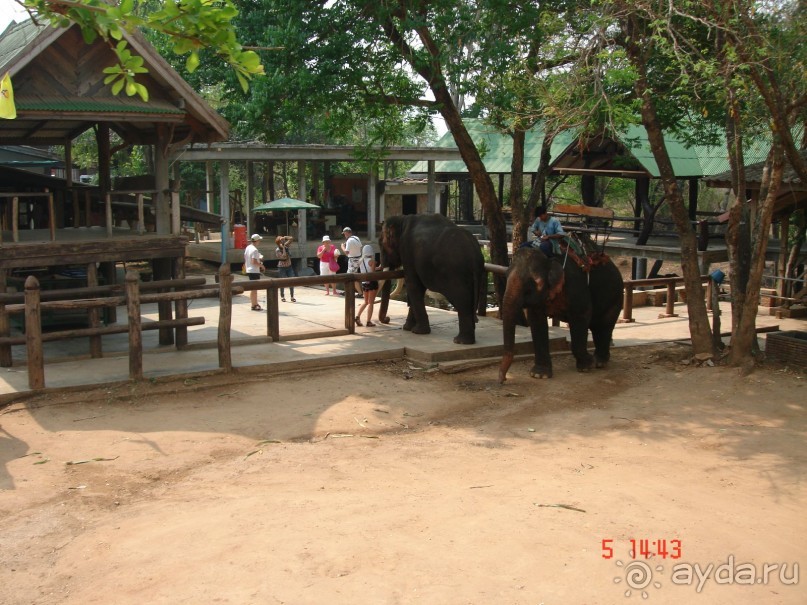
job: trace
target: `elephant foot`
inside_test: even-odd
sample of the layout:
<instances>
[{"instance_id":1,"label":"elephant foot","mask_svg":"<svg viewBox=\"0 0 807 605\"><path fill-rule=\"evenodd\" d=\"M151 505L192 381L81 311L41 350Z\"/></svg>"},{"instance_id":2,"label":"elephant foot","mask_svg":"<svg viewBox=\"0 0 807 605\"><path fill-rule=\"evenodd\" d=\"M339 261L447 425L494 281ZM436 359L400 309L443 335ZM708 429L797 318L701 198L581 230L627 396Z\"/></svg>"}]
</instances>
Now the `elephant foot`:
<instances>
[{"instance_id":1,"label":"elephant foot","mask_svg":"<svg viewBox=\"0 0 807 605\"><path fill-rule=\"evenodd\" d=\"M602 359L595 357L595 368L599 369L603 369L607 368L608 363L608 359Z\"/></svg>"},{"instance_id":2,"label":"elephant foot","mask_svg":"<svg viewBox=\"0 0 807 605\"><path fill-rule=\"evenodd\" d=\"M389 324L390 322L390 318L389 316L385 316L383 317L379 317L379 321L384 324Z\"/></svg>"},{"instance_id":3,"label":"elephant foot","mask_svg":"<svg viewBox=\"0 0 807 605\"><path fill-rule=\"evenodd\" d=\"M549 379L553 377L553 372L551 367L546 367L535 365L530 371L530 375L532 378L545 379Z\"/></svg>"},{"instance_id":4,"label":"elephant foot","mask_svg":"<svg viewBox=\"0 0 807 605\"><path fill-rule=\"evenodd\" d=\"M500 363L499 373L498 377L499 379L499 383L502 384L506 381L506 376L509 369L512 363L513 358L513 354L505 352Z\"/></svg>"},{"instance_id":5,"label":"elephant foot","mask_svg":"<svg viewBox=\"0 0 807 605\"><path fill-rule=\"evenodd\" d=\"M423 327L416 325L411 328L411 332L414 334L430 334L431 330L429 326Z\"/></svg>"},{"instance_id":6,"label":"elephant foot","mask_svg":"<svg viewBox=\"0 0 807 605\"><path fill-rule=\"evenodd\" d=\"M409 322L405 322L403 325L402 329L405 331L412 331L413 325L413 324Z\"/></svg>"},{"instance_id":7,"label":"elephant foot","mask_svg":"<svg viewBox=\"0 0 807 605\"><path fill-rule=\"evenodd\" d=\"M579 372L586 372L590 370L594 367L594 357L590 355L586 355L586 357L577 360L576 367Z\"/></svg>"},{"instance_id":8,"label":"elephant foot","mask_svg":"<svg viewBox=\"0 0 807 605\"><path fill-rule=\"evenodd\" d=\"M456 344L465 344L470 345L475 344L475 338L472 334L471 336L459 334L452 340Z\"/></svg>"}]
</instances>

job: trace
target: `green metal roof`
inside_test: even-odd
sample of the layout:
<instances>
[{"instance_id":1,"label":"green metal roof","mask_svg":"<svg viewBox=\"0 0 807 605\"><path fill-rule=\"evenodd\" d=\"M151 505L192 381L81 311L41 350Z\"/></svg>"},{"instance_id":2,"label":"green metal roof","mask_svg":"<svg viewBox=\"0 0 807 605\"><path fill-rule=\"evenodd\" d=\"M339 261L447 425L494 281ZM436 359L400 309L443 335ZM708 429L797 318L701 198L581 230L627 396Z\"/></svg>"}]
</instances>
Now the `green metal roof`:
<instances>
[{"instance_id":1,"label":"green metal roof","mask_svg":"<svg viewBox=\"0 0 807 605\"><path fill-rule=\"evenodd\" d=\"M470 135L482 153L482 158L487 172L494 174L501 173L510 174L511 168L512 138L499 132L479 119L465 119L464 122ZM536 172L540 162L541 147L545 135L541 124L526 133L524 151L524 172ZM464 173L468 170L463 161L435 161L435 171L439 173ZM551 149L551 160L555 160L572 141L572 134L562 133L554 139ZM452 134L447 131L437 143L436 147L456 147ZM409 171L415 173L426 173L428 169L427 162L423 161L416 163Z\"/></svg>"},{"instance_id":2,"label":"green metal roof","mask_svg":"<svg viewBox=\"0 0 807 605\"><path fill-rule=\"evenodd\" d=\"M697 145L688 147L672 135L665 135L666 144L676 177L698 177L716 174L730 169L725 145ZM492 174L504 173L509 174L511 170L512 139L507 135L501 133L477 119L465 119L464 122L472 139L483 153L483 161L487 171ZM644 127L640 125L629 126L618 139L651 177L659 178L659 170L651 150ZM542 125L538 124L527 133L525 141L524 173L536 172L539 164L541 146L544 134ZM576 139L576 134L567 131L557 136L552 144L550 164L555 162ZM466 173L467 169L463 161L437 161L434 168L436 173ZM766 149L763 141L759 141L746 151L746 162L754 162L764 160ZM451 133L447 132L436 144L441 147L456 147ZM428 170L426 162L422 161L415 164L409 172L424 173Z\"/></svg>"},{"instance_id":3,"label":"green metal roof","mask_svg":"<svg viewBox=\"0 0 807 605\"><path fill-rule=\"evenodd\" d=\"M183 111L175 107L159 106L155 104L132 104L131 99L124 103L113 100L83 100L61 99L46 100L42 99L37 101L25 100L16 103L17 110L41 111L86 112L148 113L153 114L184 115Z\"/></svg>"}]
</instances>

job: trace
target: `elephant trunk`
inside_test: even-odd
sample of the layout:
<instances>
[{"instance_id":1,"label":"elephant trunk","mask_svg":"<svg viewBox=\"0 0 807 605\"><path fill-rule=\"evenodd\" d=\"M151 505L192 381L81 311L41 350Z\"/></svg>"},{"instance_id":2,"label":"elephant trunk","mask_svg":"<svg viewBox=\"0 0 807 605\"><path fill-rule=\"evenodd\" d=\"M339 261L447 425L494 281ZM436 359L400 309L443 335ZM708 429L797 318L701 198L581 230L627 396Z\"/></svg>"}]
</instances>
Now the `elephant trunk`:
<instances>
[{"instance_id":1,"label":"elephant trunk","mask_svg":"<svg viewBox=\"0 0 807 605\"><path fill-rule=\"evenodd\" d=\"M381 301L379 309L378 318L381 323L388 324L390 319L387 313L388 310L392 281L391 279L386 279L381 290Z\"/></svg>"},{"instance_id":2,"label":"elephant trunk","mask_svg":"<svg viewBox=\"0 0 807 605\"><path fill-rule=\"evenodd\" d=\"M508 287L505 293L500 311L503 329L503 353L499 371L499 382L504 383L506 379L506 375L513 361L515 344L515 337L516 315L522 312L522 307L519 303L520 296L515 292L513 287Z\"/></svg>"}]
</instances>

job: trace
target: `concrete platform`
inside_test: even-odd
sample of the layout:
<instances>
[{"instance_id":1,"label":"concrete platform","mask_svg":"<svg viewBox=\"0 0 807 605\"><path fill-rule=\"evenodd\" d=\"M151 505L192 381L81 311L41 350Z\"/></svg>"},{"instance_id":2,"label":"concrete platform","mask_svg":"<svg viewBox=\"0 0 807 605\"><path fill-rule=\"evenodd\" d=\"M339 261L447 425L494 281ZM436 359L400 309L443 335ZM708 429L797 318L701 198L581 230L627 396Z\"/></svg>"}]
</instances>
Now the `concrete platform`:
<instances>
[{"instance_id":1,"label":"concrete platform","mask_svg":"<svg viewBox=\"0 0 807 605\"><path fill-rule=\"evenodd\" d=\"M430 308L431 335L415 335L401 330L408 310L404 302L390 301L391 324L357 328L352 336L344 331L344 297L325 295L322 287L302 287L295 290L297 302L280 303L280 342L272 342L267 336L267 315L265 311L252 311L246 294L234 298L232 329L232 357L234 372L271 374L390 359L407 358L423 364L437 364L452 361L498 358L501 354L502 334L500 320L489 317L479 318L475 345L455 345L453 339L459 329L455 312ZM126 334L103 336L103 358L90 358L87 338L45 343L45 381L47 389L73 389L128 381L128 340ZM188 328L189 346L183 350L159 345L156 330L143 332L145 378L150 380L203 375L220 372L216 344L218 316L218 300L204 299L191 301L189 317L205 317L205 324ZM615 346L620 347L690 339L685 305L679 303L674 306L679 317L658 319L659 307L639 307L634 309L635 322L617 325L614 337ZM24 346L12 348L14 364L9 368L0 368L0 402L7 402L29 393ZM806 321L759 315L758 327L781 325L781 329L804 329ZM516 354L531 354L532 348L529 329L518 326L516 333ZM549 328L554 350L567 350L568 329L564 326ZM722 303L722 326L731 326L729 303ZM156 305L145 309L145 319L157 319ZM266 308L262 292L258 301ZM322 337L330 331L335 335Z\"/></svg>"}]
</instances>

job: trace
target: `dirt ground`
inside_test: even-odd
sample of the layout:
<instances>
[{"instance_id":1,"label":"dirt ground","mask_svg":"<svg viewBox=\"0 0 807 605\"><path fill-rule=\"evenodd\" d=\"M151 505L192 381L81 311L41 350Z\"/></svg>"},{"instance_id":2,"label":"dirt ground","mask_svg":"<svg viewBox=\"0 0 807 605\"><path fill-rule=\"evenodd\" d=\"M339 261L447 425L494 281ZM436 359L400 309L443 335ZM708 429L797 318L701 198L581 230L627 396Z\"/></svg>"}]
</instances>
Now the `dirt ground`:
<instances>
[{"instance_id":1,"label":"dirt ground","mask_svg":"<svg viewBox=\"0 0 807 605\"><path fill-rule=\"evenodd\" d=\"M452 374L399 361L263 379L230 377L143 384L112 390L52 394L12 404L0 411L0 602L4 604L399 603L607 604L648 600L653 603L806 603L807 589L793 566L807 563L806 375L771 366L742 377L730 368L698 368L681 363L690 351L680 344L616 350L609 370L578 374L569 356L555 356L555 379L530 380L527 361L515 362L504 385L497 384L494 365Z\"/></svg>"}]
</instances>

